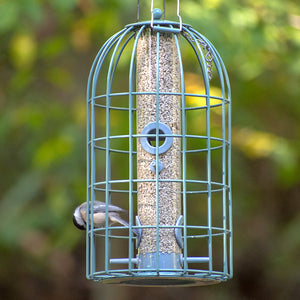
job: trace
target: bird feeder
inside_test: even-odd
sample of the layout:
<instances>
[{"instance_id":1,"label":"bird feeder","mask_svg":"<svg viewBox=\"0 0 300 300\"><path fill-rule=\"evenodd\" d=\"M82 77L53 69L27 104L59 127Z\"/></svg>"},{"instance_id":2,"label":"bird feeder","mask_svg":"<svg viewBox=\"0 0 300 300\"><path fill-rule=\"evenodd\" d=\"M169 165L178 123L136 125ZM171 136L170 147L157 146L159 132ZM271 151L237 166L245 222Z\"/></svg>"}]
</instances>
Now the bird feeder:
<instances>
[{"instance_id":1,"label":"bird feeder","mask_svg":"<svg viewBox=\"0 0 300 300\"><path fill-rule=\"evenodd\" d=\"M94 60L88 81L87 107L87 209L89 214L93 214L93 202L97 199L106 203L106 213L110 204L118 205L128 210L128 227L110 225L107 215L104 228L95 228L92 218L87 220L86 263L86 277L103 283L152 286L180 286L203 285L218 283L232 277L232 233L230 155L230 84L225 67L219 54L211 42L190 26L182 23L177 2L177 14L179 22L168 21L164 19L165 12L153 8L152 0L151 20L127 25L124 29L112 36L102 47ZM186 64L183 55L188 57Z\"/></svg>"}]
</instances>

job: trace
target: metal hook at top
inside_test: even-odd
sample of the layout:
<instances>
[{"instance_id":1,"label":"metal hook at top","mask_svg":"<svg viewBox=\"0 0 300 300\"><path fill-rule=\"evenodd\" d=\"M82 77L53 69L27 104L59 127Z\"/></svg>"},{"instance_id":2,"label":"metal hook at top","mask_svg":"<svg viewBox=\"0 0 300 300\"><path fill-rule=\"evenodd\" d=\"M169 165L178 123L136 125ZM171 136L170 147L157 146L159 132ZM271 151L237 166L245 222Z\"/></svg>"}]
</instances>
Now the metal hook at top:
<instances>
[{"instance_id":1,"label":"metal hook at top","mask_svg":"<svg viewBox=\"0 0 300 300\"><path fill-rule=\"evenodd\" d=\"M180 24L179 29L169 28L164 28L156 26L154 26L154 19L159 20L163 14L163 18L165 21L165 0L164 0L163 5L163 13L158 9L154 9L153 6L153 0L151 0L151 28L162 31L172 31L177 33L182 31L182 19L180 15L180 9L179 0L177 0L177 15Z\"/></svg>"},{"instance_id":2,"label":"metal hook at top","mask_svg":"<svg viewBox=\"0 0 300 300\"><path fill-rule=\"evenodd\" d=\"M182 30L182 19L180 15L180 11L179 0L177 0L177 16L179 19L180 24L180 28L179 28L181 32Z\"/></svg>"}]
</instances>

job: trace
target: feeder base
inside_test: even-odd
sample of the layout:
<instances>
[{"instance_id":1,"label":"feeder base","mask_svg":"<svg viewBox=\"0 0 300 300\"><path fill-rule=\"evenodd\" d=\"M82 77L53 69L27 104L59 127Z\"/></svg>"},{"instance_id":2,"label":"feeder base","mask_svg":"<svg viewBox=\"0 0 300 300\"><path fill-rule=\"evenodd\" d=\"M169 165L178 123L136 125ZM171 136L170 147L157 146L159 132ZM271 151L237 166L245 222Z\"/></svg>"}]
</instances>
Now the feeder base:
<instances>
[{"instance_id":1,"label":"feeder base","mask_svg":"<svg viewBox=\"0 0 300 300\"><path fill-rule=\"evenodd\" d=\"M221 280L210 279L206 278L184 277L167 277L163 276L155 277L143 277L138 276L134 277L131 277L107 279L101 281L101 283L110 284L115 284L131 286L142 286L165 287L180 287L199 286L203 286L208 285L217 284L221 282Z\"/></svg>"}]
</instances>

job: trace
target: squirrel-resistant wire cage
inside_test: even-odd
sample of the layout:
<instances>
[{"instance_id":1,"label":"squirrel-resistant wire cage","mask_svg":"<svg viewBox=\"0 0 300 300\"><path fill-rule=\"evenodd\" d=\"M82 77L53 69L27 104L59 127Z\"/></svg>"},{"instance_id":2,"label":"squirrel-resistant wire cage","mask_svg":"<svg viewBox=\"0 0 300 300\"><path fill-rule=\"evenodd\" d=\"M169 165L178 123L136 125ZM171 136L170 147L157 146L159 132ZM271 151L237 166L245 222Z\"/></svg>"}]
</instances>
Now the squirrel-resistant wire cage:
<instances>
[{"instance_id":1,"label":"squirrel-resistant wire cage","mask_svg":"<svg viewBox=\"0 0 300 300\"><path fill-rule=\"evenodd\" d=\"M163 13L156 8L152 13L152 20L128 25L105 43L97 55L92 66L88 82L87 103L87 194L88 212L93 215L93 204L95 200L105 201L107 213L109 204L116 204L128 210L128 226L111 226L106 215L106 227L95 228L92 219L87 218L87 278L106 283L134 285L171 286L207 285L224 281L232 277L232 228L230 172L230 86L226 70L221 58L211 42L189 25L160 19ZM185 65L182 56L188 57Z\"/></svg>"}]
</instances>

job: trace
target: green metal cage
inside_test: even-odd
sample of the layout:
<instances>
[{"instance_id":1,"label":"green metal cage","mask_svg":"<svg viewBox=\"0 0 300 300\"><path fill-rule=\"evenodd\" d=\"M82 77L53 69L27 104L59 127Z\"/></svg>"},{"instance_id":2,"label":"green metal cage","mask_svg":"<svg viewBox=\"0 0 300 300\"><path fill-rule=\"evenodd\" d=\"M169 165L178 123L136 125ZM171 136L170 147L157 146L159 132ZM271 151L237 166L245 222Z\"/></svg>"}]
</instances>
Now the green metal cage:
<instances>
[{"instance_id":1,"label":"green metal cage","mask_svg":"<svg viewBox=\"0 0 300 300\"><path fill-rule=\"evenodd\" d=\"M229 79L221 57L211 42L189 25L154 18L154 20L127 25L124 29L112 36L103 46L94 60L88 81L87 96L87 206L88 214L93 214L93 204L96 199L106 203L106 213L110 204L116 204L128 210L128 226L111 226L106 215L106 227L96 229L92 219L87 218L86 249L86 278L106 283L134 285L171 286L207 285L222 282L232 277L232 233L230 140L231 136L231 104Z\"/></svg>"}]
</instances>

